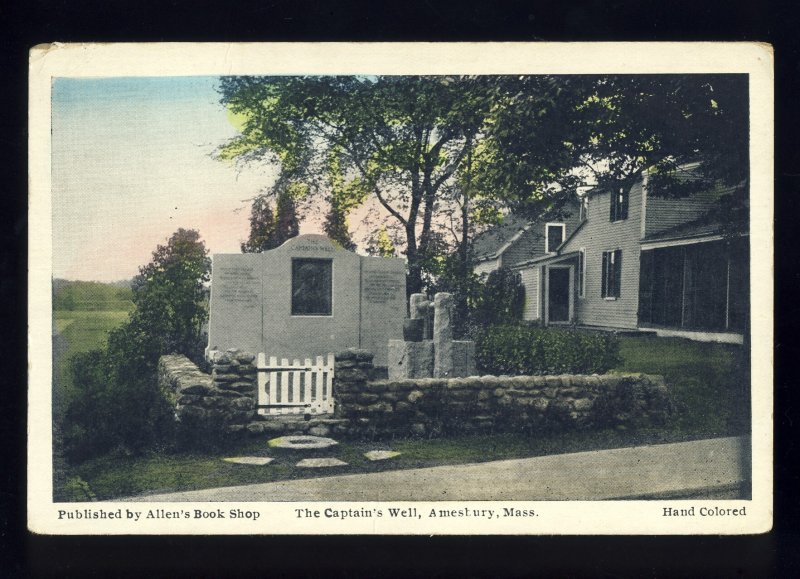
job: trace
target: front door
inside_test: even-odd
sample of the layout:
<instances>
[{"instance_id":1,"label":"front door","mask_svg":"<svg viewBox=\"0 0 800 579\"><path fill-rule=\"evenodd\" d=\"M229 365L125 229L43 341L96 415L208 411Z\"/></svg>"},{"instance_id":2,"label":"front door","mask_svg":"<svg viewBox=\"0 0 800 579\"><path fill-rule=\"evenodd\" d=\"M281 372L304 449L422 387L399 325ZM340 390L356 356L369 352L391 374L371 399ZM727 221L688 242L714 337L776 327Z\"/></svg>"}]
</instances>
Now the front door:
<instances>
[{"instance_id":1,"label":"front door","mask_svg":"<svg viewBox=\"0 0 800 579\"><path fill-rule=\"evenodd\" d=\"M548 322L569 322L570 307L570 270L566 267L562 267L554 268L548 268Z\"/></svg>"}]
</instances>

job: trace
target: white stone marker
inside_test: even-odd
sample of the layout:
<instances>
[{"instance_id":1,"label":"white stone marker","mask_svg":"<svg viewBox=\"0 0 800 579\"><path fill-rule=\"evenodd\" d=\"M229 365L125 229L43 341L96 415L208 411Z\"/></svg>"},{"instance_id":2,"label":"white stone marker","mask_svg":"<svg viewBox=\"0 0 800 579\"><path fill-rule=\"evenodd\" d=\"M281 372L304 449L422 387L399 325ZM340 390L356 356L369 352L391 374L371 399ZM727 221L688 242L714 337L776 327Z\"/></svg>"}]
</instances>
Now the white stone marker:
<instances>
[{"instance_id":1,"label":"white stone marker","mask_svg":"<svg viewBox=\"0 0 800 579\"><path fill-rule=\"evenodd\" d=\"M376 461L389 459L401 455L402 453L396 451L386 450L375 450L364 453L364 455L368 460L372 461Z\"/></svg>"},{"instance_id":2,"label":"white stone marker","mask_svg":"<svg viewBox=\"0 0 800 579\"><path fill-rule=\"evenodd\" d=\"M261 466L266 465L272 462L275 458L267 457L252 457L247 456L243 457L230 457L222 459L227 462L238 464L251 465Z\"/></svg>"},{"instance_id":3,"label":"white stone marker","mask_svg":"<svg viewBox=\"0 0 800 579\"><path fill-rule=\"evenodd\" d=\"M336 458L307 458L298 462L296 466L300 468L322 468L342 466L346 466L349 464Z\"/></svg>"}]
</instances>

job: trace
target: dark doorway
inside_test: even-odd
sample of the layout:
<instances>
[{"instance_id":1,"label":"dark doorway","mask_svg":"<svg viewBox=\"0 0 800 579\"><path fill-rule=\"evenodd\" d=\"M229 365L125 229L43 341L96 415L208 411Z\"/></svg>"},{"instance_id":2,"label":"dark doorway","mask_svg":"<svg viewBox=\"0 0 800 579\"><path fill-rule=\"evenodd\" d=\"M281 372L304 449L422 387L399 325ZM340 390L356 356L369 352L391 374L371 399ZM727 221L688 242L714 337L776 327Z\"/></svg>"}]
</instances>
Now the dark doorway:
<instances>
[{"instance_id":1,"label":"dark doorway","mask_svg":"<svg viewBox=\"0 0 800 579\"><path fill-rule=\"evenodd\" d=\"M569 322L570 282L569 268L550 268L548 272L548 322Z\"/></svg>"}]
</instances>

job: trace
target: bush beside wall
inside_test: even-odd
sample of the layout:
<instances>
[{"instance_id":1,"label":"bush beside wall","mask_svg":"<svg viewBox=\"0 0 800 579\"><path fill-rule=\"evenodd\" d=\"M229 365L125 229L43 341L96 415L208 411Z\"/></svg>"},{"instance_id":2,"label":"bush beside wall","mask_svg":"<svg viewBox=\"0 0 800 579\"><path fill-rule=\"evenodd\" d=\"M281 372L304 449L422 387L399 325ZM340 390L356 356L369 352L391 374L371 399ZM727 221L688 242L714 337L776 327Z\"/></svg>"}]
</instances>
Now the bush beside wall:
<instances>
[{"instance_id":1,"label":"bush beside wall","mask_svg":"<svg viewBox=\"0 0 800 579\"><path fill-rule=\"evenodd\" d=\"M479 369L482 373L497 375L597 374L603 373L619 364L619 340L613 335L519 325L490 326L476 338L476 356Z\"/></svg>"}]
</instances>

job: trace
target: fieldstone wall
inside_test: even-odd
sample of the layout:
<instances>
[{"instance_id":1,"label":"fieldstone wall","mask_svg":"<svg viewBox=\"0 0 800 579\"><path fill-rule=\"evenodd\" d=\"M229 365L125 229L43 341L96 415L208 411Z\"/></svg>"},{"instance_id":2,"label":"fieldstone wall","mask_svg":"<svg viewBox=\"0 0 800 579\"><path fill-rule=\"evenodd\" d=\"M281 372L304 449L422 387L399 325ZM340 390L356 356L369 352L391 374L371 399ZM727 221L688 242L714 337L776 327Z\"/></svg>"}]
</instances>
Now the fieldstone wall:
<instances>
[{"instance_id":1,"label":"fieldstone wall","mask_svg":"<svg viewBox=\"0 0 800 579\"><path fill-rule=\"evenodd\" d=\"M622 375L498 376L388 380L373 365L373 354L365 350L351 349L336 354L334 376L335 415L311 416L300 415L262 416L257 414L257 373L252 354L236 350L210 352L212 372L206 375L183 355L163 356L159 362L159 385L174 404L177 418L187 431L225 433L285 435L290 434L336 435L353 438L381 438L491 432L524 432L533 434L544 429L580 429L656 425L664 422L671 411L670 395L662 377L642 374Z\"/></svg>"},{"instance_id":2,"label":"fieldstone wall","mask_svg":"<svg viewBox=\"0 0 800 579\"><path fill-rule=\"evenodd\" d=\"M349 420L349 435L358 437L425 436L478 432L534 432L544 429L577 429L638 426L663 423L670 411L669 393L662 377L642 374L630 375L492 376L440 379L369 380L372 365L366 355L351 352L338 355L334 384L337 416Z\"/></svg>"},{"instance_id":3,"label":"fieldstone wall","mask_svg":"<svg viewBox=\"0 0 800 579\"><path fill-rule=\"evenodd\" d=\"M243 430L254 417L257 398L256 386L257 382L253 354L234 350L224 352L214 351L209 354L212 370L210 375L202 372L184 355L168 355L160 358L158 370L159 382L162 391L174 405L178 421L188 427L232 431Z\"/></svg>"}]
</instances>

